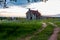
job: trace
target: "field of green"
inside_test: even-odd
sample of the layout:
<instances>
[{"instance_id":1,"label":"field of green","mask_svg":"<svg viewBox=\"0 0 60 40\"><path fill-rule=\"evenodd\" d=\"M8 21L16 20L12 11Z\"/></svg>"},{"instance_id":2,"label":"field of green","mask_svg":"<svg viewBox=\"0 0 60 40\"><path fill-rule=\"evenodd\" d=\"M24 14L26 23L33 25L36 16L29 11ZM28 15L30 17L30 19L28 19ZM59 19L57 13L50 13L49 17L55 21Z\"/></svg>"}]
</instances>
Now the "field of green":
<instances>
[{"instance_id":1,"label":"field of green","mask_svg":"<svg viewBox=\"0 0 60 40\"><path fill-rule=\"evenodd\" d=\"M35 38L34 36L31 40L48 40L48 38L52 35L54 27L55 26L53 26L49 24L48 25L42 32L41 32L36 35L35 34Z\"/></svg>"},{"instance_id":2,"label":"field of green","mask_svg":"<svg viewBox=\"0 0 60 40\"><path fill-rule=\"evenodd\" d=\"M59 31L57 40L60 40L60 33Z\"/></svg>"},{"instance_id":3,"label":"field of green","mask_svg":"<svg viewBox=\"0 0 60 40\"><path fill-rule=\"evenodd\" d=\"M56 22L53 22L60 27L60 21Z\"/></svg>"},{"instance_id":4,"label":"field of green","mask_svg":"<svg viewBox=\"0 0 60 40\"><path fill-rule=\"evenodd\" d=\"M32 21L34 20L30 21L20 21L22 22L18 21L0 21L0 40L16 40L18 36L19 37L21 38L22 36L26 36L28 34L32 35L34 31L38 30L38 29L42 28L41 25L42 27L42 23L38 21Z\"/></svg>"},{"instance_id":5,"label":"field of green","mask_svg":"<svg viewBox=\"0 0 60 40\"><path fill-rule=\"evenodd\" d=\"M34 32L37 31L38 29L42 29L42 22L46 22L48 26L41 32L34 36L36 36L31 38L31 40L48 40L48 39L51 35L53 33L54 26L51 25L47 23L51 21L51 22L53 22L59 26L60 26L59 24L60 24L60 22L57 22L56 20L54 21L54 20L50 19L47 20L45 18L44 20L24 20L24 19L23 20L13 20L12 22L11 20L4 20L2 21L0 20L0 40L16 40L22 38L22 37L26 37L26 35L33 35ZM59 39L59 36L58 36L58 39ZM56 22L55 21L56 21ZM59 35L60 35L60 34Z\"/></svg>"},{"instance_id":6,"label":"field of green","mask_svg":"<svg viewBox=\"0 0 60 40\"><path fill-rule=\"evenodd\" d=\"M56 26L57 24L59 28L60 26L60 20L59 22L55 22ZM60 33L59 31L57 40L60 40Z\"/></svg>"}]
</instances>

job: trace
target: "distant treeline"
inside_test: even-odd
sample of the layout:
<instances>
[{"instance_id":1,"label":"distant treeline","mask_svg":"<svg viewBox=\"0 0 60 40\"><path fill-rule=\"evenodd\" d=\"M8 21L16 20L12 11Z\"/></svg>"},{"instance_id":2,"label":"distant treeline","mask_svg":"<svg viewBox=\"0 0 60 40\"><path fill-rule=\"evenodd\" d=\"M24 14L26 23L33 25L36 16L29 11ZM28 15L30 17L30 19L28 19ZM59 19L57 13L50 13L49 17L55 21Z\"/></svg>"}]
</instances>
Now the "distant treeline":
<instances>
[{"instance_id":1,"label":"distant treeline","mask_svg":"<svg viewBox=\"0 0 60 40\"><path fill-rule=\"evenodd\" d=\"M15 17L0 17L0 20L20 20L25 19L27 18Z\"/></svg>"}]
</instances>

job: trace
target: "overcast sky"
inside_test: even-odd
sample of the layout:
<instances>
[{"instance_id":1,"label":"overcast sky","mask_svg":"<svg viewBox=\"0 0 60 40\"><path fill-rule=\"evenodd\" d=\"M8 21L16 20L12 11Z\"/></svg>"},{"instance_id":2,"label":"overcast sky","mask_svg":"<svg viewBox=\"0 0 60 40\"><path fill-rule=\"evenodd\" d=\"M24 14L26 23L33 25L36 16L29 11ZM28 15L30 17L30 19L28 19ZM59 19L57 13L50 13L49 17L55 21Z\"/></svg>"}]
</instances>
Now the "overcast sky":
<instances>
[{"instance_id":1,"label":"overcast sky","mask_svg":"<svg viewBox=\"0 0 60 40\"><path fill-rule=\"evenodd\" d=\"M42 2L32 3L31 4L24 6L26 7L18 6L11 6L8 8L4 9L0 9L0 16L3 16L12 17L10 16L15 17L26 17L25 13L29 10L26 8L31 8L31 10L37 10L43 15L55 15L60 14L60 0L49 0L45 3L46 2Z\"/></svg>"}]
</instances>

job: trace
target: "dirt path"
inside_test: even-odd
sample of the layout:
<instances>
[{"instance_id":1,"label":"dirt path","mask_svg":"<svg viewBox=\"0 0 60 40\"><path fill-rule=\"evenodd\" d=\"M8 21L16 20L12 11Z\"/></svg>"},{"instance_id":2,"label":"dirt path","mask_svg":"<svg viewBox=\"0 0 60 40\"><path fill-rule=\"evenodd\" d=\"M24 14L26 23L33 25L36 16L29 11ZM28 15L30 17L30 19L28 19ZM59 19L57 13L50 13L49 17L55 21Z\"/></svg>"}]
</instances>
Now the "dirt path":
<instances>
[{"instance_id":1,"label":"dirt path","mask_svg":"<svg viewBox=\"0 0 60 40\"><path fill-rule=\"evenodd\" d=\"M55 26L53 33L48 40L57 40L58 32L59 34L60 28L58 26L53 23L49 22L49 24L50 24L54 26Z\"/></svg>"},{"instance_id":2,"label":"dirt path","mask_svg":"<svg viewBox=\"0 0 60 40\"><path fill-rule=\"evenodd\" d=\"M36 37L34 36L37 35L37 34L45 29L47 25L46 23L42 23L42 27L44 28L38 30L37 32L33 33L33 35L29 36L29 35L26 37L19 40L31 40L32 37Z\"/></svg>"}]
</instances>

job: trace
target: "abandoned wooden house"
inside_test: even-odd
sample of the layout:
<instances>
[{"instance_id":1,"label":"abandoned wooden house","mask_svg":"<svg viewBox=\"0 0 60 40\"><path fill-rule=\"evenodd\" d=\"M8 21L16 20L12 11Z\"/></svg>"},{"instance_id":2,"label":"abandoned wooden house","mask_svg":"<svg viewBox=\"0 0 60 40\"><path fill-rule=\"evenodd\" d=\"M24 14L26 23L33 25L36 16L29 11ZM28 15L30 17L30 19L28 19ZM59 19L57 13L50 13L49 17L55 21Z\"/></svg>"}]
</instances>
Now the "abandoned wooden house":
<instances>
[{"instance_id":1,"label":"abandoned wooden house","mask_svg":"<svg viewBox=\"0 0 60 40\"><path fill-rule=\"evenodd\" d=\"M31 10L29 9L26 14L26 18L29 20L40 19L41 15L42 14L37 11L39 10Z\"/></svg>"}]
</instances>

